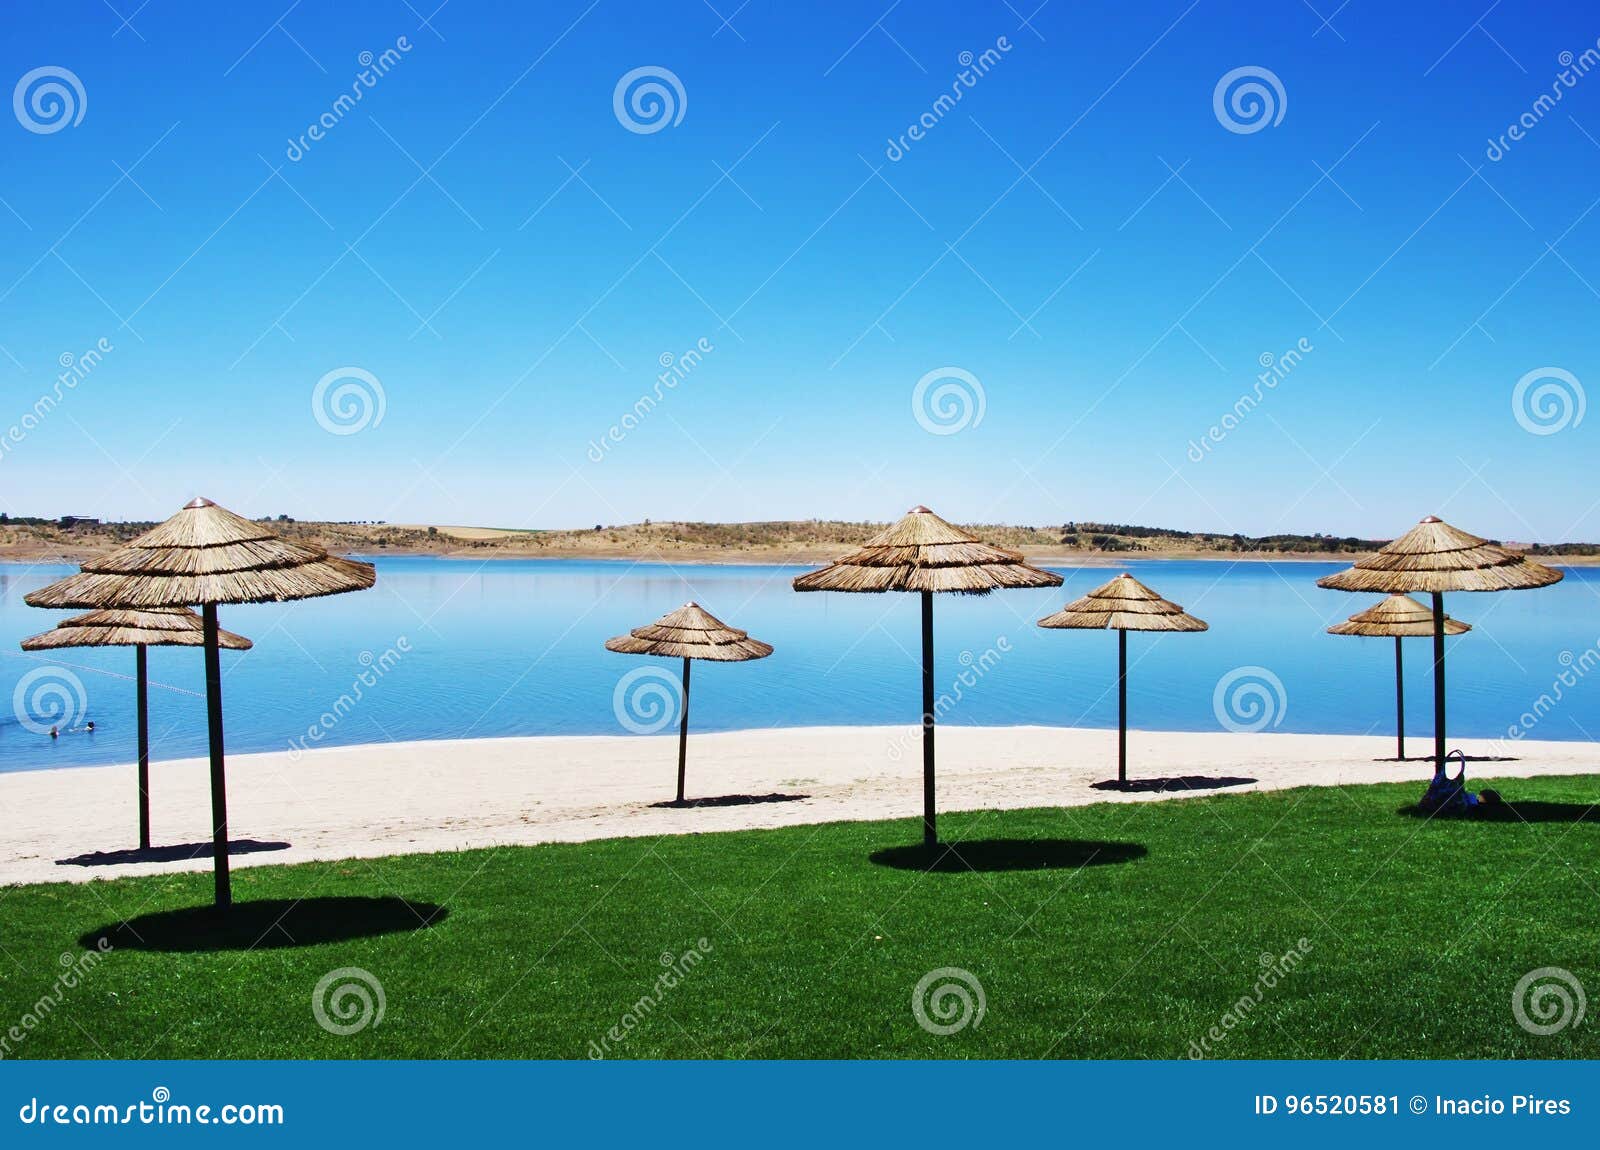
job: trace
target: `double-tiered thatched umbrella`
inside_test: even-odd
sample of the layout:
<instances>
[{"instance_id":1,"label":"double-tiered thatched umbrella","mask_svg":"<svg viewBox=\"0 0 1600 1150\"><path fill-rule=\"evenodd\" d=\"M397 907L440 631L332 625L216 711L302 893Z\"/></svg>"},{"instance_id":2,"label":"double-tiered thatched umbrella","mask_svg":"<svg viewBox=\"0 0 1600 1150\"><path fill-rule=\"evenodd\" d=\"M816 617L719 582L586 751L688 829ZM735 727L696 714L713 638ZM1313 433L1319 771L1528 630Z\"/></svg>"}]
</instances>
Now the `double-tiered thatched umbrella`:
<instances>
[{"instance_id":1,"label":"double-tiered thatched umbrella","mask_svg":"<svg viewBox=\"0 0 1600 1150\"><path fill-rule=\"evenodd\" d=\"M1406 595L1393 594L1374 606L1351 616L1345 621L1327 628L1328 634L1370 637L1394 637L1397 721L1397 759L1403 762L1405 758L1405 730L1402 639L1408 637L1426 636L1433 634L1433 621L1429 608ZM1472 629L1469 625L1446 616L1444 622L1444 634L1459 635Z\"/></svg>"},{"instance_id":2,"label":"double-tiered thatched umbrella","mask_svg":"<svg viewBox=\"0 0 1600 1150\"><path fill-rule=\"evenodd\" d=\"M924 800L924 841L927 846L937 845L934 744L935 713L933 667L933 593L981 595L997 589L1060 586L1062 576L1029 565L1019 553L991 546L940 518L924 506L918 506L861 548L828 566L793 580L795 591L835 591L877 593L892 591L919 592L921 598Z\"/></svg>"},{"instance_id":3,"label":"double-tiered thatched umbrella","mask_svg":"<svg viewBox=\"0 0 1600 1150\"><path fill-rule=\"evenodd\" d=\"M685 802L686 745L688 733L691 659L725 662L747 661L767 657L775 650L771 645L752 638L744 631L728 627L693 601L663 616L653 624L634 629L628 634L605 641L606 649L620 653L648 655L682 659L682 706L678 760L677 803Z\"/></svg>"},{"instance_id":4,"label":"double-tiered thatched umbrella","mask_svg":"<svg viewBox=\"0 0 1600 1150\"><path fill-rule=\"evenodd\" d=\"M262 524L246 519L198 497L169 519L120 549L85 562L80 572L24 597L31 606L58 608L156 608L201 604L207 690L216 905L224 908L231 904L229 873L218 604L275 602L323 596L371 587L376 580L373 565L330 556L323 549L282 539Z\"/></svg>"},{"instance_id":5,"label":"double-tiered thatched umbrella","mask_svg":"<svg viewBox=\"0 0 1600 1150\"><path fill-rule=\"evenodd\" d=\"M1385 593L1427 592L1431 595L1433 645L1435 774L1444 775L1446 751L1444 639L1446 633L1443 594L1447 591L1496 591L1538 588L1561 581L1562 573L1531 561L1525 556L1458 529L1430 515L1412 529L1374 553L1360 558L1350 569L1319 579L1318 586L1354 592Z\"/></svg>"},{"instance_id":6,"label":"double-tiered thatched umbrella","mask_svg":"<svg viewBox=\"0 0 1600 1150\"><path fill-rule=\"evenodd\" d=\"M1119 672L1118 677L1119 727L1118 746L1118 782L1126 782L1127 697L1127 632L1131 630L1163 632L1196 632L1208 630L1208 624L1184 612L1180 606L1164 599L1129 574L1124 573L1069 604L1061 611L1039 620L1037 626L1054 629L1115 629L1118 633Z\"/></svg>"},{"instance_id":7,"label":"double-tiered thatched umbrella","mask_svg":"<svg viewBox=\"0 0 1600 1150\"><path fill-rule=\"evenodd\" d=\"M139 840L141 850L150 848L148 707L147 702L147 647L152 646L202 646L204 641L202 618L185 607L144 610L99 610L66 619L50 631L22 640L21 646L26 652L84 647L135 646L138 769ZM218 631L219 646L235 650L247 650L253 645L249 639L227 631Z\"/></svg>"}]
</instances>

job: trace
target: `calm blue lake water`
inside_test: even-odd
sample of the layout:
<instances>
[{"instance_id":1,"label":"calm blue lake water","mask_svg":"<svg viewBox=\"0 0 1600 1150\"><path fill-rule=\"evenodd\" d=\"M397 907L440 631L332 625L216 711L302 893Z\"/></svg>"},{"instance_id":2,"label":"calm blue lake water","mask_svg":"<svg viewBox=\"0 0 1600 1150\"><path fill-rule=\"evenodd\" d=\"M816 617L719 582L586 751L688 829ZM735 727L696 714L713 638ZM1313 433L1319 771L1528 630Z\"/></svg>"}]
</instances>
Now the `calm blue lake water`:
<instances>
[{"instance_id":1,"label":"calm blue lake water","mask_svg":"<svg viewBox=\"0 0 1600 1150\"><path fill-rule=\"evenodd\" d=\"M296 603L222 608L222 625L256 640L253 652L223 652L226 729L231 751L283 750L315 726L321 746L418 739L558 734L619 734L652 726L650 678L631 680L618 719L618 681L641 666L675 674L679 663L607 653L603 641L691 599L778 648L767 660L731 665L695 664L692 727L707 730L798 725L913 723L920 708L918 603L909 595L795 594L789 582L802 568L639 565L604 562L379 558L377 587L368 592ZM1134 727L1207 731L1221 728L1212 698L1218 681L1239 667L1265 668L1283 687L1266 686L1277 731L1389 734L1393 721L1392 641L1328 637L1322 628L1375 601L1314 586L1336 564L1151 561L1126 568L1212 625L1207 634L1130 635L1130 715ZM937 686L953 695L964 668L968 680L942 722L972 725L1047 724L1115 726L1115 634L1040 630L1033 621L1111 577L1117 569L1065 569L1065 588L936 600ZM62 651L59 660L25 656L16 643L69 614L28 608L22 596L73 569L0 564L0 770L131 761L134 752L133 653L127 649ZM1600 635L1600 570L1571 569L1563 583L1544 591L1447 596L1447 610L1478 627L1449 646L1451 729L1457 735L1497 737ZM151 650L153 755L160 759L205 753L203 677L199 650ZM1583 741L1600 732L1600 673L1569 687L1560 706L1540 720L1532 737ZM1408 731L1420 739L1430 732L1428 640L1407 642ZM53 703L96 721L95 733L72 730L53 742L45 733ZM369 681L354 707L336 705L364 672Z\"/></svg>"}]
</instances>

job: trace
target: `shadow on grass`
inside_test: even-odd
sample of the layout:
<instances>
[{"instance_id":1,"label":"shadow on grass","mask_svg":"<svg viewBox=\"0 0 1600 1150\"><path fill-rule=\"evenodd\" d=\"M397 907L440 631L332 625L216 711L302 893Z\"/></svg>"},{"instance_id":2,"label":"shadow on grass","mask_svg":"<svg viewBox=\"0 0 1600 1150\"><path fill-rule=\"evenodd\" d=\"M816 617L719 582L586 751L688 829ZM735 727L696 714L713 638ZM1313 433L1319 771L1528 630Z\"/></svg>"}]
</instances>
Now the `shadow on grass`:
<instances>
[{"instance_id":1,"label":"shadow on grass","mask_svg":"<svg viewBox=\"0 0 1600 1150\"><path fill-rule=\"evenodd\" d=\"M727 807L798 801L810 798L808 794L769 793L758 795L728 795L686 799L682 801L672 800L650 804L654 808L677 809L689 809L701 807Z\"/></svg>"},{"instance_id":2,"label":"shadow on grass","mask_svg":"<svg viewBox=\"0 0 1600 1150\"><path fill-rule=\"evenodd\" d=\"M1134 779L1124 781L1108 780L1091 784L1092 789L1130 793L1201 791L1253 784L1259 780L1250 777L1208 776L1177 776Z\"/></svg>"},{"instance_id":3,"label":"shadow on grass","mask_svg":"<svg viewBox=\"0 0 1600 1150\"><path fill-rule=\"evenodd\" d=\"M209 841L145 848L133 848L111 851L95 851L57 860L55 864L91 867L132 863L185 861L213 856L213 844ZM237 839L229 841L229 856L235 856L261 852L280 851L290 848L289 842Z\"/></svg>"},{"instance_id":4,"label":"shadow on grass","mask_svg":"<svg viewBox=\"0 0 1600 1150\"><path fill-rule=\"evenodd\" d=\"M1414 755L1403 757L1391 756L1373 758L1373 762L1402 764L1403 763L1433 764L1436 758L1431 754L1418 756ZM1514 762L1521 761L1519 756L1510 756L1468 755L1463 758L1469 763L1485 763ZM1463 756L1454 756L1454 761L1461 761Z\"/></svg>"},{"instance_id":5,"label":"shadow on grass","mask_svg":"<svg viewBox=\"0 0 1600 1150\"><path fill-rule=\"evenodd\" d=\"M1575 823L1580 822L1600 824L1600 805L1592 804L1537 801L1482 803L1463 814L1453 815L1434 814L1431 821L1443 822L1466 821L1477 823ZM1421 820L1429 819L1429 815L1414 803L1398 808L1398 814Z\"/></svg>"},{"instance_id":6,"label":"shadow on grass","mask_svg":"<svg viewBox=\"0 0 1600 1150\"><path fill-rule=\"evenodd\" d=\"M942 844L929 848L919 844L881 849L868 856L872 863L897 869L945 873L988 872L1077 868L1126 862L1145 857L1147 849L1138 843L1052 839L991 839Z\"/></svg>"},{"instance_id":7,"label":"shadow on grass","mask_svg":"<svg viewBox=\"0 0 1600 1150\"><path fill-rule=\"evenodd\" d=\"M301 947L428 928L443 920L449 913L446 907L392 897L331 896L298 900L263 900L237 903L225 911L212 906L194 907L152 913L92 930L81 936L78 943L87 949L98 949L103 938L109 940L109 948L164 952L203 952Z\"/></svg>"}]
</instances>

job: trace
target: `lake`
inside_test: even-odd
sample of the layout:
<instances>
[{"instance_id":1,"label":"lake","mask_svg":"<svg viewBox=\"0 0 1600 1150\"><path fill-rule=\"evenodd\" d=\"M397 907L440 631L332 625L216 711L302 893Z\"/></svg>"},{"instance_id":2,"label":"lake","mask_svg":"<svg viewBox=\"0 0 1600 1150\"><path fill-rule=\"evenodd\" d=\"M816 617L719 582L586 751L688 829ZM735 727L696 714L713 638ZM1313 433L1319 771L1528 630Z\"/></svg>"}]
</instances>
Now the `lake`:
<instances>
[{"instance_id":1,"label":"lake","mask_svg":"<svg viewBox=\"0 0 1600 1150\"><path fill-rule=\"evenodd\" d=\"M740 664L696 664L691 725L701 731L780 726L914 723L920 709L918 601L911 595L796 594L789 581L806 568L535 560L380 557L377 586L367 592L293 603L221 608L222 626L255 639L254 651L222 653L227 741L233 753L418 739L673 731L677 661L610 654L602 642L694 598L712 613L777 647L771 658ZM948 697L941 722L976 725L1034 724L1115 727L1116 638L1111 632L1044 631L1033 622L1125 569L1212 625L1206 634L1129 634L1131 726L1212 732L1226 725L1290 732L1392 733L1393 640L1327 636L1322 629L1377 599L1316 588L1315 579L1343 565L1300 562L1132 561L1123 568L1064 568L1065 588L936 599L937 688ZM1600 729L1600 674L1586 680L1600 633L1600 570L1578 567L1553 589L1447 596L1447 611L1476 627L1449 644L1450 723L1455 736L1500 737L1566 672L1560 703L1534 720L1530 738L1586 741ZM43 657L22 654L17 643L72 613L29 609L22 596L75 569L0 563L0 771L130 761L134 755L133 650L65 650ZM150 650L152 754L161 760L206 753L202 660L198 648ZM1431 731L1428 639L1406 642L1410 752L1420 754ZM66 714L72 728L53 741L46 731Z\"/></svg>"}]
</instances>

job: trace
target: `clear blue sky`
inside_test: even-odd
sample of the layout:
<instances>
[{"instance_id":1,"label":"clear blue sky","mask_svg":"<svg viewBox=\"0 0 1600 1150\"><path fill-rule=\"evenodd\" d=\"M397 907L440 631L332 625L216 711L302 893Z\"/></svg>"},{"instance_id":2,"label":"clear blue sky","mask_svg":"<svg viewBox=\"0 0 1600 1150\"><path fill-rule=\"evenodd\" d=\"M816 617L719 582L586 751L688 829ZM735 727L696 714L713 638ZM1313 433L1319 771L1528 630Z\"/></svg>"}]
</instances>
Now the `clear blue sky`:
<instances>
[{"instance_id":1,"label":"clear blue sky","mask_svg":"<svg viewBox=\"0 0 1600 1150\"><path fill-rule=\"evenodd\" d=\"M160 519L199 492L245 513L542 527L653 519L888 518L921 501L951 518L1044 523L1088 518L1253 533L1289 530L1392 536L1428 512L1502 539L1600 539L1592 470L1600 412L1549 435L1528 432L1513 412L1513 389L1527 373L1558 367L1557 392L1600 386L1600 68L1561 85L1562 55L1595 47L1600 13L1577 3L1221 3L835 3L449 0L210 4L162 0L9 3L0 55L7 87L41 66L69 70L69 123L0 115L0 427L13 424L53 387L59 360L107 340L112 350L34 426L0 450L0 511ZM983 418L954 434L931 435L913 415L917 381L944 367L966 371L982 387ZM383 418L354 434L329 434L311 410L319 379L351 366L383 389ZM670 70L682 87L681 119L646 133L625 128L612 104L619 79L640 66ZM1237 67L1269 71L1281 87L1281 116L1253 131L1229 131L1213 107L1217 82ZM1190 449L1255 385L1260 360L1304 341L1313 350L1197 463ZM655 384L660 356L713 348L621 442L591 449ZM349 110L331 112L372 52L410 44ZM1011 49L964 87L961 58L1004 38ZM926 112L934 125L892 162L885 150ZM1485 149L1527 112L1533 125L1491 162ZM334 125L304 149L289 146L326 112ZM933 110L955 83L961 102Z\"/></svg>"}]
</instances>

